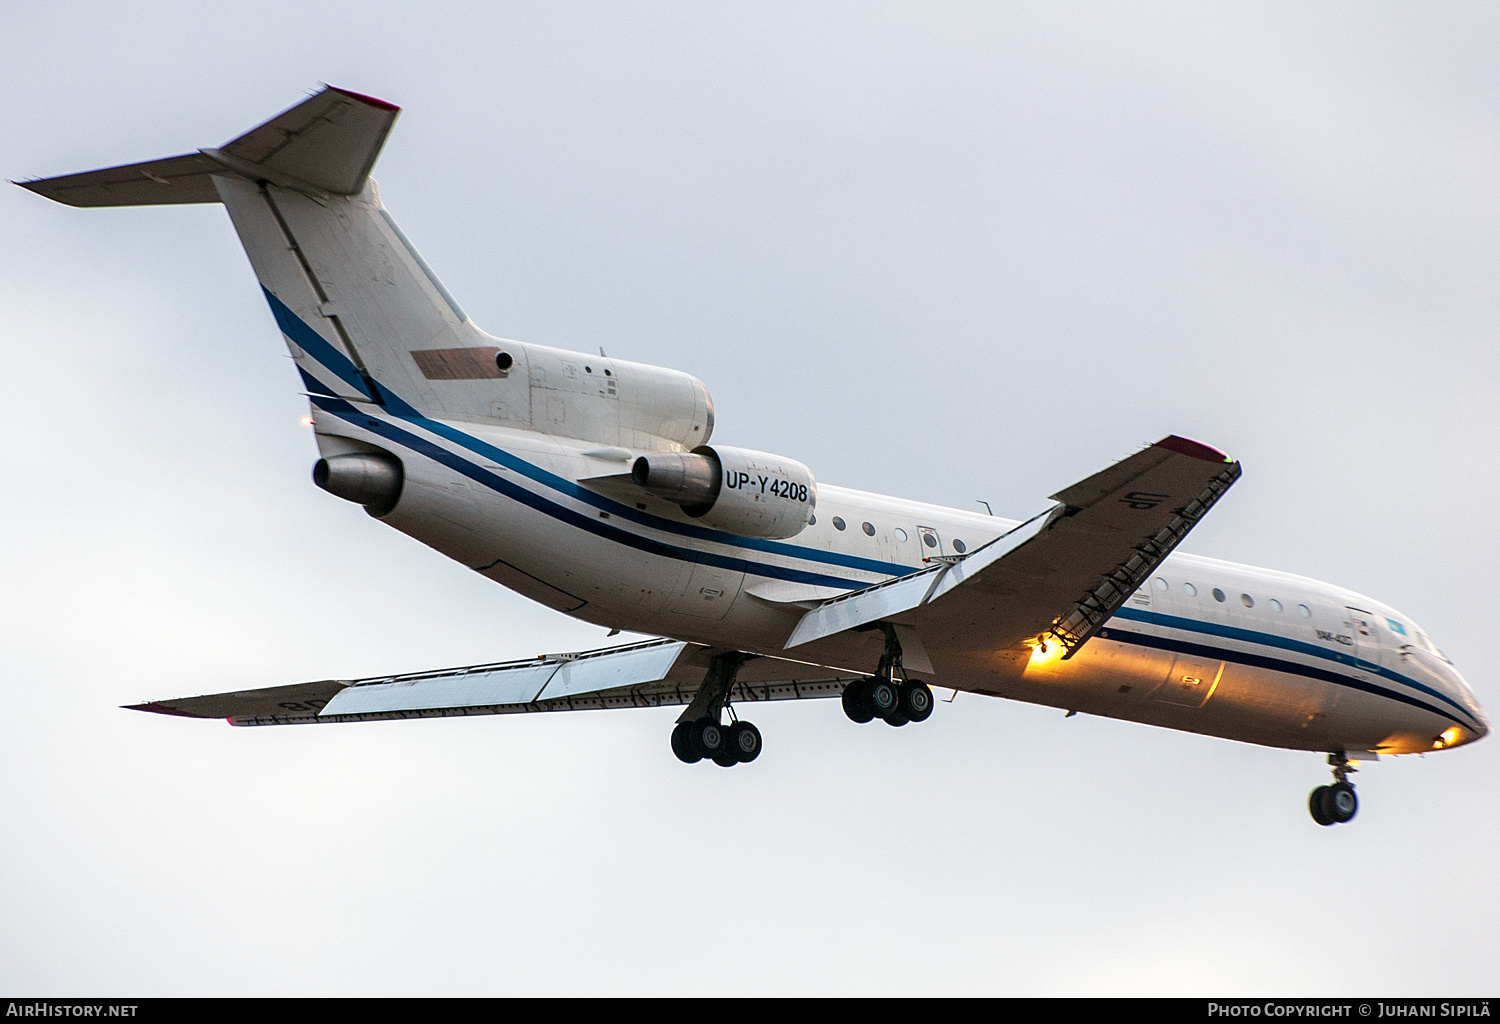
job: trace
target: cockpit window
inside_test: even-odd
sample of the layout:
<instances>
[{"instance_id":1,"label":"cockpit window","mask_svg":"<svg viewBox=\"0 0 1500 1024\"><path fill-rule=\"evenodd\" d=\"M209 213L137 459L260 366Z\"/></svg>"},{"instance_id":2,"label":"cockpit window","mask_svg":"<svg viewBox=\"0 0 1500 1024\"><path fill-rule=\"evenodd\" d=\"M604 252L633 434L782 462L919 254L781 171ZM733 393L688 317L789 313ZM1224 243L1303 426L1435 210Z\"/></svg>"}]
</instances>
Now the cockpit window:
<instances>
[{"instance_id":1,"label":"cockpit window","mask_svg":"<svg viewBox=\"0 0 1500 1024\"><path fill-rule=\"evenodd\" d=\"M1438 648L1433 643L1428 635L1421 629L1413 626L1413 630L1422 647L1451 665L1451 660Z\"/></svg>"}]
</instances>

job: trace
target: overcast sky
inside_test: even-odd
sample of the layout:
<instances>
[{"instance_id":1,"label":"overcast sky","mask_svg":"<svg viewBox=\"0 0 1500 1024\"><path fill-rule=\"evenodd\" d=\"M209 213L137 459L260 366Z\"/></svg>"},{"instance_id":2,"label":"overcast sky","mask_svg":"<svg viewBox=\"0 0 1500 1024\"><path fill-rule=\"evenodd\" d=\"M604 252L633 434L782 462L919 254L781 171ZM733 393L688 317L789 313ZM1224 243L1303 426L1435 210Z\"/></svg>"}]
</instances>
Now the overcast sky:
<instances>
[{"instance_id":1,"label":"overcast sky","mask_svg":"<svg viewBox=\"0 0 1500 1024\"><path fill-rule=\"evenodd\" d=\"M962 694L918 728L854 727L832 700L757 708L766 754L731 772L674 760L669 709L249 730L117 710L142 699L451 665L602 645L605 632L524 601L316 489L296 375L224 212L217 206L81 211L0 189L0 450L8 483L0 510L0 991L34 994L1128 993L1493 994L1500 982L1500 742L1367 766L1356 823L1319 829L1306 814L1307 791L1328 780L1322 759ZM1184 549L1329 580L1394 604L1430 631L1495 715L1500 705L1494 607L1500 230L1500 7L1478 4L484 4L59 4L10 1L0 11L0 176L49 176L218 145L330 82L404 106L376 173L391 212L474 319L492 334L675 367L700 376L717 401L716 441L792 455L827 482L1015 515L1142 444L1176 431L1229 450L1246 472Z\"/></svg>"}]
</instances>

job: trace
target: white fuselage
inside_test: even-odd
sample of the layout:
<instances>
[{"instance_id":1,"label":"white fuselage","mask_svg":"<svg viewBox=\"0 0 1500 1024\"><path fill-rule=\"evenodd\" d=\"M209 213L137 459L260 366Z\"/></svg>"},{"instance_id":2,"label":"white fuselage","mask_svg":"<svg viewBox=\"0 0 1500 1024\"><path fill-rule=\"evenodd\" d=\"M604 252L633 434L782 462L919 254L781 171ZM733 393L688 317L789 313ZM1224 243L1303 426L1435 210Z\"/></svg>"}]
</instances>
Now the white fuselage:
<instances>
[{"instance_id":1,"label":"white fuselage","mask_svg":"<svg viewBox=\"0 0 1500 1024\"><path fill-rule=\"evenodd\" d=\"M439 421L315 397L315 419L325 455L354 439L398 453L407 469L401 501L384 521L513 589L572 616L611 627L777 657L810 602L919 570L926 555L971 552L1017 525L1007 519L819 484L815 523L790 540L762 541L707 529L672 504L631 490L578 484L628 471L631 450L497 426ZM1412 753L1469 742L1488 731L1483 712L1460 676L1410 619L1370 598L1302 577L1176 553L1077 656L1064 662L1057 647L1039 647L1020 678L947 673L934 657L938 685L1285 748ZM869 673L879 652L868 637L790 651L798 659Z\"/></svg>"},{"instance_id":2,"label":"white fuselage","mask_svg":"<svg viewBox=\"0 0 1500 1024\"><path fill-rule=\"evenodd\" d=\"M805 612L831 597L918 571L927 559L975 550L1017 525L1005 519L817 484L809 467L767 453L711 447L715 411L706 385L684 372L495 338L474 325L395 224L368 173L400 108L365 95L328 87L223 146L167 159L27 182L24 187L77 207L221 202L231 218L312 403L322 486L379 514L383 521L495 580L566 614L611 627L869 675L884 655L949 687L1264 744L1337 753L1421 751L1465 744L1489 731L1482 710L1461 678L1410 619L1369 598L1303 578L1181 554L1172 557L1068 660L1042 637L999 650L987 636L943 636L925 652L915 626L897 621L842 628L786 649ZM712 458L717 474L711 491L671 490ZM758 495L745 490L747 466L764 470ZM771 513L756 505L768 494L784 503ZM653 460L661 460L664 483L652 488ZM647 475L630 475L639 455Z\"/></svg>"}]
</instances>

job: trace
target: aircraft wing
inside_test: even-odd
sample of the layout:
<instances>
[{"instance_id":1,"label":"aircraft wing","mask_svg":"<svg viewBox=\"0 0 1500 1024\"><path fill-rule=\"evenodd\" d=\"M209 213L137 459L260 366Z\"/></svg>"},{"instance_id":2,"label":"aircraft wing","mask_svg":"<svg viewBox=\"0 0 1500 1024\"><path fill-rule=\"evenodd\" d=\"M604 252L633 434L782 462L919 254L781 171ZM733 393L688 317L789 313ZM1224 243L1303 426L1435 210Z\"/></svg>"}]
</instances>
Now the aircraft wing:
<instances>
[{"instance_id":1,"label":"aircraft wing","mask_svg":"<svg viewBox=\"0 0 1500 1024\"><path fill-rule=\"evenodd\" d=\"M660 639L615 647L514 661L353 680L331 680L142 703L128 709L194 718L225 719L238 726L320 723L689 704L704 680L713 650L696 644ZM789 660L763 657L748 661L740 669L729 699L737 703L839 696L854 675Z\"/></svg>"},{"instance_id":2,"label":"aircraft wing","mask_svg":"<svg viewBox=\"0 0 1500 1024\"><path fill-rule=\"evenodd\" d=\"M866 628L877 621L915 630L936 668L1002 652L1048 633L1059 640L1068 658L1093 636L1240 476L1240 464L1215 449L1184 438L1170 436L1053 496L1058 504L987 545L963 557L946 557L928 569L824 602L804 615L786 646L791 649L844 630Z\"/></svg>"}]
</instances>

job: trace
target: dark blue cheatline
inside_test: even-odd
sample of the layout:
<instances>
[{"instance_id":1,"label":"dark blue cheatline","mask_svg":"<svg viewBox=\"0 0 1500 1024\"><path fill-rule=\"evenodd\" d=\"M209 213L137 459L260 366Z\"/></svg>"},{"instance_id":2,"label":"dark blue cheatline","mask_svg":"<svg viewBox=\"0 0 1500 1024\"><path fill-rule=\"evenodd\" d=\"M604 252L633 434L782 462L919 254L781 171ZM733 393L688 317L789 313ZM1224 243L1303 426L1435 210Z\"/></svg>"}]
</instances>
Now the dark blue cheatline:
<instances>
[{"instance_id":1,"label":"dark blue cheatline","mask_svg":"<svg viewBox=\"0 0 1500 1024\"><path fill-rule=\"evenodd\" d=\"M1458 711L1462 718L1426 700L1353 676L1289 660L1169 637L1162 637L1111 627L1101 631L1100 637L1114 641L1259 667L1317 679L1396 700L1431 712L1465 727L1478 728L1468 711L1446 694L1418 681L1369 662L1344 656L1286 637L1209 622L1130 609L1120 609L1114 619L1124 619L1275 648L1352 666L1425 693Z\"/></svg>"}]
</instances>

